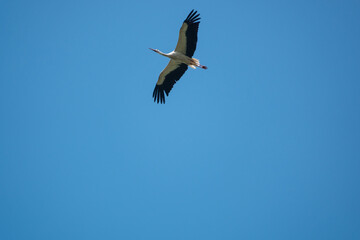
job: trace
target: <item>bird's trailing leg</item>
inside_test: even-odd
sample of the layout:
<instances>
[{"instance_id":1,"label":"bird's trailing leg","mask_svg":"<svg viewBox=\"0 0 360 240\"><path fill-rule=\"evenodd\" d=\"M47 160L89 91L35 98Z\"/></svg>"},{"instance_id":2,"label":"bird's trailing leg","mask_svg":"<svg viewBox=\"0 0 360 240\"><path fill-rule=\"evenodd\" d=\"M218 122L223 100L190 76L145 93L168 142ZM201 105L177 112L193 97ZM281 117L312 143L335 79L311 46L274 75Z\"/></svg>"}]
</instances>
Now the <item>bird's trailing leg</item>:
<instances>
[{"instance_id":1,"label":"bird's trailing leg","mask_svg":"<svg viewBox=\"0 0 360 240\"><path fill-rule=\"evenodd\" d=\"M207 67L200 64L199 60L194 58L191 58L191 63L190 68L191 66L194 70L196 67L199 67L203 69L207 69Z\"/></svg>"}]
</instances>

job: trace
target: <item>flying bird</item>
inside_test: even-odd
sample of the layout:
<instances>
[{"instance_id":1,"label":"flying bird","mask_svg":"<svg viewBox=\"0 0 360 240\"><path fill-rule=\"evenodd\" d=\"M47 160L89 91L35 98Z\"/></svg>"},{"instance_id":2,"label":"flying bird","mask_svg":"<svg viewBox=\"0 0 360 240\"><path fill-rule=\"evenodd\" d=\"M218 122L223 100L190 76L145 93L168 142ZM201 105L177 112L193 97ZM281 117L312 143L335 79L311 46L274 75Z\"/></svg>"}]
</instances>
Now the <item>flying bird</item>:
<instances>
[{"instance_id":1,"label":"flying bird","mask_svg":"<svg viewBox=\"0 0 360 240\"><path fill-rule=\"evenodd\" d=\"M149 49L164 56L170 58L170 60L168 64L165 68L160 74L153 93L154 102L161 103L165 103L165 92L167 97L173 86L182 76L185 73L189 66L195 70L197 66L203 69L207 69L207 67L200 64L199 60L192 57L196 49L198 28L200 22L200 18L196 11L192 10L184 21L180 29L178 41L175 50L169 53L164 53L156 49Z\"/></svg>"}]
</instances>

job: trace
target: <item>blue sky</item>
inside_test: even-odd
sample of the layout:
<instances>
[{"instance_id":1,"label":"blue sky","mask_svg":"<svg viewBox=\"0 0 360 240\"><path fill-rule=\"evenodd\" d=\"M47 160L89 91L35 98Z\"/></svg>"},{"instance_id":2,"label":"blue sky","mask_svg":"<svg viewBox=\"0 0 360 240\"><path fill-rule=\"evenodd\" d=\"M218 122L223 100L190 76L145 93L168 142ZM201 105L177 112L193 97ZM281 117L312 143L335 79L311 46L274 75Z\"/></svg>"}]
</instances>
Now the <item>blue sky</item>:
<instances>
[{"instance_id":1,"label":"blue sky","mask_svg":"<svg viewBox=\"0 0 360 240\"><path fill-rule=\"evenodd\" d=\"M0 239L167 239L360 239L360 65L360 1L179 1L0 1ZM169 53L175 47L181 23L193 7L201 13L198 47L195 56L210 69L189 70L174 87L164 105L154 104L152 92L160 72L167 65L167 59L148 50L149 46Z\"/></svg>"}]
</instances>

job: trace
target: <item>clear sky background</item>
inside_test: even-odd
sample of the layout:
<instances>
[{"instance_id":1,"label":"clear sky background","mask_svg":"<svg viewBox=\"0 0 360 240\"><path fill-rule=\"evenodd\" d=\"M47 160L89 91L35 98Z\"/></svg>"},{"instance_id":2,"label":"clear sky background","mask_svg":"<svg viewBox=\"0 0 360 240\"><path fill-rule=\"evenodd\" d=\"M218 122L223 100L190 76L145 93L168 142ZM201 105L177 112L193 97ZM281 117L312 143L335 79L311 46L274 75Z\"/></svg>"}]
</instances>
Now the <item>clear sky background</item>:
<instances>
[{"instance_id":1,"label":"clear sky background","mask_svg":"<svg viewBox=\"0 0 360 240\"><path fill-rule=\"evenodd\" d=\"M360 1L279 1L155 1L34 1L2 0L0 7L0 240L35 239L124 239L128 240L151 239L161 240L276 239L360 239ZM182 22L193 8L201 13L198 47L194 56L210 69L190 69L174 87L164 106L153 103L152 93L159 74L169 61L147 48L157 48L167 53L174 49Z\"/></svg>"}]
</instances>

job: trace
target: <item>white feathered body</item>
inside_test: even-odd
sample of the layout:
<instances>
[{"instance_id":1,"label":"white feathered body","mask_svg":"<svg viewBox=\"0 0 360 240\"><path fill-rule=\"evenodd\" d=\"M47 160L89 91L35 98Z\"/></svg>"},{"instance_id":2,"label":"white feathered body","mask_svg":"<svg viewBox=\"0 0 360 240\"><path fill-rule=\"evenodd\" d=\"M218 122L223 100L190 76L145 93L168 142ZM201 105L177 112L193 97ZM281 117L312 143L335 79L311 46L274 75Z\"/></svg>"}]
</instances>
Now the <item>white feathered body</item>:
<instances>
[{"instance_id":1,"label":"white feathered body","mask_svg":"<svg viewBox=\"0 0 360 240\"><path fill-rule=\"evenodd\" d=\"M199 66L200 64L198 59L192 58L189 57L182 53L174 51L173 51L165 55L170 58L176 62L179 63L183 63L189 66L194 69L196 69L196 66Z\"/></svg>"}]
</instances>

